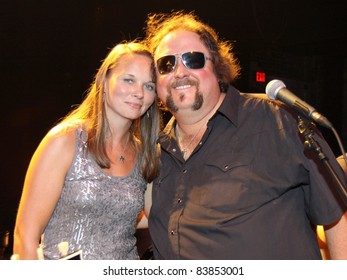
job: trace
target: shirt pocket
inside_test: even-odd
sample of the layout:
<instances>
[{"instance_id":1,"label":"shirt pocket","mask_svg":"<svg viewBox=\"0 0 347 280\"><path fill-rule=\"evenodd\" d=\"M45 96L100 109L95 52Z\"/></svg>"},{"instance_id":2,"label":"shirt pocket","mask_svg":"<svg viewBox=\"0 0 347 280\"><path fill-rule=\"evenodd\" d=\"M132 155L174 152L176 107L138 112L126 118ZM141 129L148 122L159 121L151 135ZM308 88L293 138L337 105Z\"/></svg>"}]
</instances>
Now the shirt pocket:
<instances>
[{"instance_id":1,"label":"shirt pocket","mask_svg":"<svg viewBox=\"0 0 347 280\"><path fill-rule=\"evenodd\" d=\"M215 154L206 161L206 178L205 183L201 185L198 189L201 205L207 208L225 212L236 211L248 207L248 199L249 195L252 195L252 175L252 169L251 165L254 158L255 157L251 154L232 152L225 152L222 154Z\"/></svg>"},{"instance_id":2,"label":"shirt pocket","mask_svg":"<svg viewBox=\"0 0 347 280\"><path fill-rule=\"evenodd\" d=\"M244 166L249 166L252 161L254 157L253 155L242 153L229 152L225 152L222 154L215 154L212 156L210 156L206 162L207 167L214 167L222 172L228 172L229 170Z\"/></svg>"}]
</instances>

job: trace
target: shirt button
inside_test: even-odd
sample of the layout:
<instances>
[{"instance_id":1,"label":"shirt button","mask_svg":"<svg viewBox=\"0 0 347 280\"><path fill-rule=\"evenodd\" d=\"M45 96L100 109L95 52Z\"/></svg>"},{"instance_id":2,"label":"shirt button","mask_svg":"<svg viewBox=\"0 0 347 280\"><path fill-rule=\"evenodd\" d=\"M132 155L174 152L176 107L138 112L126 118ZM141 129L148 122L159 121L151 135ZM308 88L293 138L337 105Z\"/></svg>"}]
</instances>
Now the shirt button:
<instances>
[{"instance_id":1,"label":"shirt button","mask_svg":"<svg viewBox=\"0 0 347 280\"><path fill-rule=\"evenodd\" d=\"M170 234L173 235L175 235L175 231L173 230L171 230Z\"/></svg>"},{"instance_id":2,"label":"shirt button","mask_svg":"<svg viewBox=\"0 0 347 280\"><path fill-rule=\"evenodd\" d=\"M175 148L171 151L176 152L176 149Z\"/></svg>"},{"instance_id":3,"label":"shirt button","mask_svg":"<svg viewBox=\"0 0 347 280\"><path fill-rule=\"evenodd\" d=\"M224 169L227 170L229 169L229 165L225 164L227 165L224 165Z\"/></svg>"},{"instance_id":4,"label":"shirt button","mask_svg":"<svg viewBox=\"0 0 347 280\"><path fill-rule=\"evenodd\" d=\"M181 198L177 199L177 203L181 203L183 201L180 199Z\"/></svg>"},{"instance_id":5,"label":"shirt button","mask_svg":"<svg viewBox=\"0 0 347 280\"><path fill-rule=\"evenodd\" d=\"M181 172L186 173L187 173L187 169L185 169Z\"/></svg>"}]
</instances>

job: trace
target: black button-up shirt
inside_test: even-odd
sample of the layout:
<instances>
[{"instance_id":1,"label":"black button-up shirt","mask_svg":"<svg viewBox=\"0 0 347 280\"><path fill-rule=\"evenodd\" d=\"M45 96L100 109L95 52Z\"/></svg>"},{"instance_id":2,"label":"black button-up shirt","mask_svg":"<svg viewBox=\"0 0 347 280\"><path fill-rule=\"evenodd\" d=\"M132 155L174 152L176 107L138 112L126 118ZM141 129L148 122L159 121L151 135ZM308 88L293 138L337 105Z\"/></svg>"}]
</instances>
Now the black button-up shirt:
<instances>
[{"instance_id":1,"label":"black button-up shirt","mask_svg":"<svg viewBox=\"0 0 347 280\"><path fill-rule=\"evenodd\" d=\"M152 206L149 219L149 227L153 243L155 259L321 259L313 224L329 224L338 220L345 210L342 204L338 204L331 188L326 182L323 175L324 171L319 161L309 152L304 152L304 145L297 128L297 121L294 115L282 104L262 98L240 93L231 86L222 104L216 113L210 120L203 138L187 161L183 158L174 134L175 120L171 120L160 139L160 143L162 148L160 174L153 183ZM317 134L318 140L336 170L338 165L330 148ZM337 170L339 176L343 177L341 170Z\"/></svg>"}]
</instances>

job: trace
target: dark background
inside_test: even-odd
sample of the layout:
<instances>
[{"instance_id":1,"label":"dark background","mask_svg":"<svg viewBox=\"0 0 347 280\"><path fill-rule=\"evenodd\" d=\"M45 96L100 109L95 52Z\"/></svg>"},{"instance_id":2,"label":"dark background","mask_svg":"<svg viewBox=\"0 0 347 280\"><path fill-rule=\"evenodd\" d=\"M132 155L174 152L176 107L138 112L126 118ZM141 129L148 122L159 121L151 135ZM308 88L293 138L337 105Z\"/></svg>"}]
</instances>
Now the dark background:
<instances>
[{"instance_id":1,"label":"dark background","mask_svg":"<svg viewBox=\"0 0 347 280\"><path fill-rule=\"evenodd\" d=\"M10 234L10 246L7 250L7 255L11 254L13 228L25 174L29 161L39 142L49 129L70 110L72 105L80 103L94 76L101 61L115 44L123 40L130 40L144 36L143 29L147 14L153 12L168 12L173 9L191 11L195 10L202 20L214 27L221 37L235 43L234 49L242 67L242 77L235 85L243 92L264 92L267 82L275 78L283 80L289 89L313 106L333 123L346 148L347 138L347 10L343 1L277 0L231 0L227 1L215 0L141 0L120 1L64 0L0 0L1 118L1 174L0 197L0 232L8 230ZM337 157L341 152L333 133L321 129ZM266 76L265 82L256 82L256 72L263 72Z\"/></svg>"}]
</instances>

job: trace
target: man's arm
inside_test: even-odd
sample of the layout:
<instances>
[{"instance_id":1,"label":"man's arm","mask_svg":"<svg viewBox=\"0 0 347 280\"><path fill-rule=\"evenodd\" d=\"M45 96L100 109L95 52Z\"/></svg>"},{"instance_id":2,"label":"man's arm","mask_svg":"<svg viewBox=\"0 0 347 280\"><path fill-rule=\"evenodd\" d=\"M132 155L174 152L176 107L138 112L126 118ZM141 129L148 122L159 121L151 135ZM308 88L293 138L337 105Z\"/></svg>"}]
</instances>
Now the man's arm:
<instances>
[{"instance_id":1,"label":"man's arm","mask_svg":"<svg viewBox=\"0 0 347 280\"><path fill-rule=\"evenodd\" d=\"M347 212L344 213L344 214L338 222L330 226L326 226L324 227L325 231L326 239L330 254L331 259L340 259L347 260Z\"/></svg>"}]
</instances>

